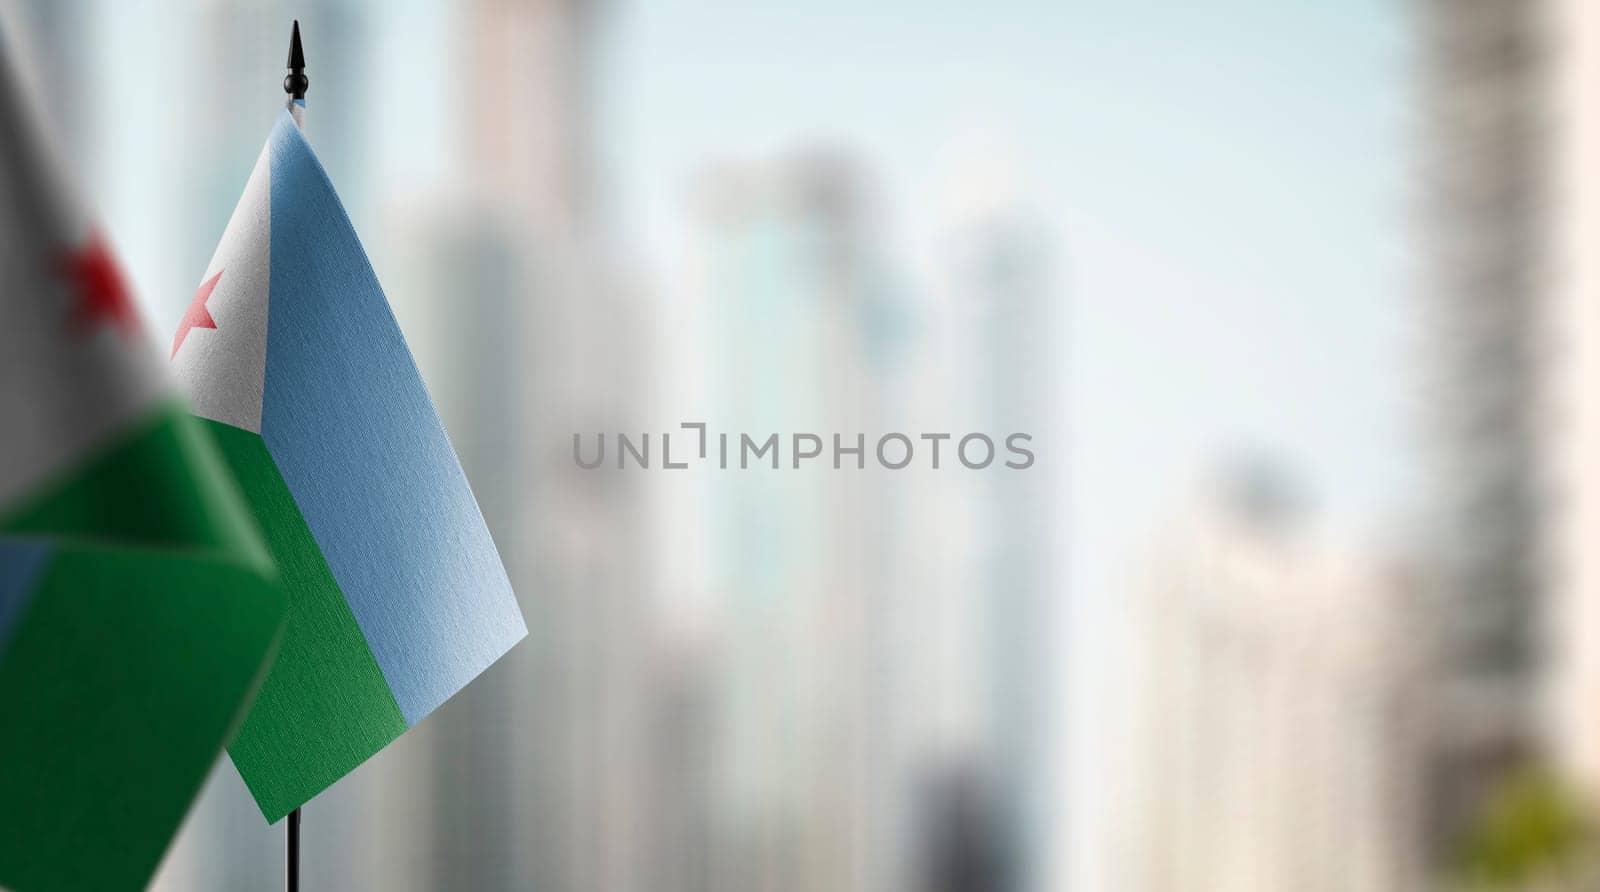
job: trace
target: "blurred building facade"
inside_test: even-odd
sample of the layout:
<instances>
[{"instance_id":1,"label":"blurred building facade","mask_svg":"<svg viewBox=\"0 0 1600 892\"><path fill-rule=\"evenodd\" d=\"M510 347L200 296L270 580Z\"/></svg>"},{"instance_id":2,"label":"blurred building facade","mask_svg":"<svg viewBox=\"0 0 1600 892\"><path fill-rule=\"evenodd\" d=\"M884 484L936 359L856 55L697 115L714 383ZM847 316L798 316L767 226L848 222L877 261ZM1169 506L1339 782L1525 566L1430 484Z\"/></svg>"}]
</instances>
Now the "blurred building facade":
<instances>
[{"instance_id":1,"label":"blurred building facade","mask_svg":"<svg viewBox=\"0 0 1600 892\"><path fill-rule=\"evenodd\" d=\"M1299 508L1279 477L1248 467L1207 488L1197 504L1150 556L1142 587L1133 593L1126 726L1111 733L1120 762L1102 836L1110 870L1104 888L1135 890L1409 890L1426 887L1425 786L1430 731L1426 656L1416 646L1423 615L1404 576L1382 559L1320 546L1300 527Z\"/></svg>"},{"instance_id":2,"label":"blurred building facade","mask_svg":"<svg viewBox=\"0 0 1600 892\"><path fill-rule=\"evenodd\" d=\"M886 595L896 586L885 557L902 519L883 475L855 470L848 454L843 471L832 470L833 431L855 446L855 435L895 417L882 361L893 334L875 324L891 312L870 181L856 163L842 155L817 152L775 162L722 166L705 174L698 199L703 247L698 294L711 348L705 358L712 437L728 434L729 468L743 467L742 437L779 436L778 469L758 461L749 472L709 475L706 486L714 532L709 546L715 635L710 750L711 885L701 888L771 890L872 887L883 872L887 825L882 742L897 708L882 686ZM799 471L791 467L792 432L817 431L825 440L823 456ZM720 442L712 442L708 455L720 462Z\"/></svg>"},{"instance_id":3,"label":"blurred building facade","mask_svg":"<svg viewBox=\"0 0 1600 892\"><path fill-rule=\"evenodd\" d=\"M953 843L944 834L929 832L931 840L992 850L983 886L997 890L1042 888L1058 865L1051 861L1065 844L1060 814L1052 811L1061 736L1058 677L1060 602L1052 584L1064 531L1055 494L1064 432L1057 381L1064 366L1060 322L1066 314L1048 237L1017 196L1003 191L958 203L945 224L946 264L936 283L940 295L925 324L943 335L925 349L926 359L951 375L926 392L925 422L936 427L953 404L972 429L1007 435L1026 431L1031 449L1053 458L1023 474L979 475L931 485L936 514L967 528L948 535L965 546L942 561L943 578L915 588L919 593L942 587L953 635L936 659L968 675L952 687L971 691L973 714L972 737L941 757L931 783L946 790L944 807L925 804L927 818L968 829ZM950 185L951 192L978 191L971 170ZM940 853L933 852L924 868L937 876ZM938 732L926 732L919 739L940 740Z\"/></svg>"},{"instance_id":4,"label":"blurred building facade","mask_svg":"<svg viewBox=\"0 0 1600 892\"><path fill-rule=\"evenodd\" d=\"M1541 429L1545 443L1544 460L1551 498L1545 529L1550 579L1550 603L1542 630L1546 656L1545 725L1551 758L1582 797L1589 814L1600 814L1600 311L1600 162L1600 10L1576 0L1549 0L1543 6L1543 34L1549 59L1546 92L1551 133L1543 163L1550 173L1546 188L1550 269L1547 303L1542 317L1547 347L1542 353L1545 388Z\"/></svg>"},{"instance_id":5,"label":"blurred building facade","mask_svg":"<svg viewBox=\"0 0 1600 892\"><path fill-rule=\"evenodd\" d=\"M1447 631L1446 710L1441 727L1438 828L1442 842L1458 831L1510 769L1532 760L1550 765L1592 814L1600 811L1600 555L1600 331L1594 307L1600 298L1600 267L1594 258L1600 205L1596 97L1600 92L1600 17L1591 4L1566 0L1480 3L1421 3L1425 105L1423 150L1428 342L1436 363L1435 440L1444 447L1437 480L1444 498L1433 506L1442 530L1439 619Z\"/></svg>"},{"instance_id":6,"label":"blurred building facade","mask_svg":"<svg viewBox=\"0 0 1600 892\"><path fill-rule=\"evenodd\" d=\"M648 559L644 485L637 476L585 473L571 462L565 440L573 431L633 429L648 403L654 363L649 296L626 280L600 229L590 112L603 4L573 0L482 0L459 11L462 74L450 99L457 110L461 183L411 215L423 224L403 251L440 260L442 276L412 276L418 303L432 307L432 345L441 358L446 424L468 433L462 461L483 497L530 624L530 640L507 657L497 676L462 693L457 715L444 717L437 728L433 887L514 888L533 882L546 889L641 889L653 886L642 837L651 794L646 767L651 566Z\"/></svg>"},{"instance_id":7,"label":"blurred building facade","mask_svg":"<svg viewBox=\"0 0 1600 892\"><path fill-rule=\"evenodd\" d=\"M1547 518L1553 503L1548 475L1547 316L1555 257L1550 215L1550 4L1478 0L1462 3L1418 2L1421 114L1419 159L1423 310L1424 424L1429 444L1428 520L1436 579L1432 621L1438 638L1440 701L1432 823L1435 846L1448 847L1504 777L1542 748L1540 697L1546 651L1543 622L1550 604Z\"/></svg>"}]
</instances>

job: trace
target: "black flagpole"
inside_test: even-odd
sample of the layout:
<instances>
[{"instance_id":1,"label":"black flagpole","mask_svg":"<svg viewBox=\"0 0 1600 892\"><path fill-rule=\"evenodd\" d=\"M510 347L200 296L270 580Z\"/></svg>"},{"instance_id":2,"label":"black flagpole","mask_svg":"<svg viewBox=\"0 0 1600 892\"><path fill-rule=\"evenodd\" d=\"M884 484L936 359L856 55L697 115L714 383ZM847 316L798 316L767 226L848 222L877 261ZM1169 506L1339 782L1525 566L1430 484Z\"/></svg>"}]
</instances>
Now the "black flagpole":
<instances>
[{"instance_id":1,"label":"black flagpole","mask_svg":"<svg viewBox=\"0 0 1600 892\"><path fill-rule=\"evenodd\" d=\"M288 73L284 80L284 91L294 100L303 100L310 81L304 72L305 62L298 21L294 20L287 62ZM287 892L300 892L300 850L301 808L296 808L287 815L287 849L286 882Z\"/></svg>"},{"instance_id":2,"label":"black flagpole","mask_svg":"<svg viewBox=\"0 0 1600 892\"><path fill-rule=\"evenodd\" d=\"M300 841L301 809L296 808L287 815L287 853L286 880L287 892L299 892Z\"/></svg>"}]
</instances>

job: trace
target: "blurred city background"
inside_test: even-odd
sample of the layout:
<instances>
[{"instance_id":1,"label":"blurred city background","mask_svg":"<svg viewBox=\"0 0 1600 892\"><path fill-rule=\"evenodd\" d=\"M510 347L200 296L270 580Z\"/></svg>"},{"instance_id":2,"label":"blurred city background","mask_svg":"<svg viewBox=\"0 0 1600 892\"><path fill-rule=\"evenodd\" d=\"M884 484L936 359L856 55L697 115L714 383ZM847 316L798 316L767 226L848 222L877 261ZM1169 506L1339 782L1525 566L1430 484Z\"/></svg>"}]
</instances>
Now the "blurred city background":
<instances>
[{"instance_id":1,"label":"blurred city background","mask_svg":"<svg viewBox=\"0 0 1600 892\"><path fill-rule=\"evenodd\" d=\"M125 260L158 343L187 305L279 107L288 22L302 20L311 76L307 131L362 233L512 573L532 634L483 679L305 809L307 889L1220 891L1600 888L1600 317L1600 9L1586 0L1403 0L1084 3L1068 0L710 3L703 0L302 0L0 0L0 19L89 198ZM582 471L571 461L572 434L662 432L699 420L726 432L1031 432L1039 461L1028 471L944 469ZM157 878L164 891L281 889L283 828L269 828L224 759Z\"/></svg>"}]
</instances>

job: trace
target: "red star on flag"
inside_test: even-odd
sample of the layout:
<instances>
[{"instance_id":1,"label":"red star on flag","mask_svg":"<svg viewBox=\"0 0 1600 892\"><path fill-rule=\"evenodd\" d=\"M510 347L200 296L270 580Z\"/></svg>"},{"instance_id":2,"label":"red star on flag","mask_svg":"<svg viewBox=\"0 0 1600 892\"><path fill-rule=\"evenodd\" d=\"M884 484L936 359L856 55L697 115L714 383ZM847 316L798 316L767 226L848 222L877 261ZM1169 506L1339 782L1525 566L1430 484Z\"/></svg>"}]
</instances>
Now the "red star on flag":
<instances>
[{"instance_id":1,"label":"red star on flag","mask_svg":"<svg viewBox=\"0 0 1600 892\"><path fill-rule=\"evenodd\" d=\"M217 329L216 323L206 307L206 303L216 286L223 272L219 270L216 274L206 281L198 288L190 305L181 321L175 336L172 349L173 357L192 328Z\"/></svg>"},{"instance_id":2,"label":"red star on flag","mask_svg":"<svg viewBox=\"0 0 1600 892\"><path fill-rule=\"evenodd\" d=\"M71 311L71 324L81 332L87 332L101 324L110 324L120 329L125 337L136 337L140 330L140 320L119 267L100 233L93 230L83 245L66 255L61 262L60 271L72 289L75 302Z\"/></svg>"}]
</instances>

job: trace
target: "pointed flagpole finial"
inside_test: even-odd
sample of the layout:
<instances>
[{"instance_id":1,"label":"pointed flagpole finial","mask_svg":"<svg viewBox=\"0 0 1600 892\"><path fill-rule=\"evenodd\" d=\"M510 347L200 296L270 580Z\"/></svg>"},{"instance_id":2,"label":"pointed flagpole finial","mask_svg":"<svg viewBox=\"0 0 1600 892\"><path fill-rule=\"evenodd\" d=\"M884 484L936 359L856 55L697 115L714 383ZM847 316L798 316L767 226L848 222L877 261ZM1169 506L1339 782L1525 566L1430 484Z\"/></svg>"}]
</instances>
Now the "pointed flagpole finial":
<instances>
[{"instance_id":1,"label":"pointed flagpole finial","mask_svg":"<svg viewBox=\"0 0 1600 892\"><path fill-rule=\"evenodd\" d=\"M289 72L284 81L284 89L292 99L303 100L309 84L309 78L304 74L305 62L298 21L296 19L293 24L287 63Z\"/></svg>"}]
</instances>

